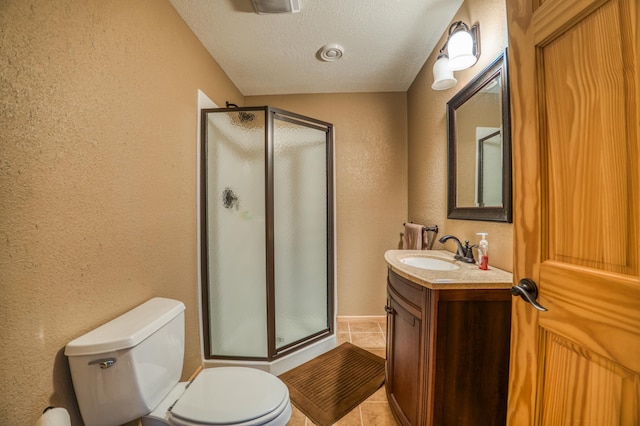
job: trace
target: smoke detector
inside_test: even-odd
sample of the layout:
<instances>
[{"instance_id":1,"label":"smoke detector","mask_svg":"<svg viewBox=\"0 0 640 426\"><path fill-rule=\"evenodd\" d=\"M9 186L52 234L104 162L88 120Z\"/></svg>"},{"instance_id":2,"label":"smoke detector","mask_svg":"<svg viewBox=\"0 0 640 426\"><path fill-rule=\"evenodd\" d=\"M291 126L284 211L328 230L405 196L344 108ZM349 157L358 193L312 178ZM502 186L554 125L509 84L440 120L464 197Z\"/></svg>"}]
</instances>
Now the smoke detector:
<instances>
[{"instance_id":1,"label":"smoke detector","mask_svg":"<svg viewBox=\"0 0 640 426\"><path fill-rule=\"evenodd\" d=\"M256 13L261 14L269 14L292 13L296 13L300 11L299 0L252 0Z\"/></svg>"},{"instance_id":2,"label":"smoke detector","mask_svg":"<svg viewBox=\"0 0 640 426\"><path fill-rule=\"evenodd\" d=\"M317 53L317 57L321 60L326 62L330 62L339 60L343 55L344 49L341 45L337 44L327 44L319 49Z\"/></svg>"}]
</instances>

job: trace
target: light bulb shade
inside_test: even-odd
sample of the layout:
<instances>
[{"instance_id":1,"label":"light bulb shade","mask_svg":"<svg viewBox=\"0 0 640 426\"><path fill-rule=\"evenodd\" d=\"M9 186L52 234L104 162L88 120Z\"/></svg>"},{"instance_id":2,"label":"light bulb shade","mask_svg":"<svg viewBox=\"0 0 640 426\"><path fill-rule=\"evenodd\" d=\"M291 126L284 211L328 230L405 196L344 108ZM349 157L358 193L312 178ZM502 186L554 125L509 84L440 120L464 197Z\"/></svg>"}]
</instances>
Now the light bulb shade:
<instances>
[{"instance_id":1,"label":"light bulb shade","mask_svg":"<svg viewBox=\"0 0 640 426\"><path fill-rule=\"evenodd\" d=\"M434 90L445 90L450 88L456 85L457 81L453 75L453 71L449 70L447 66L448 62L447 56L441 54L438 58L433 67L434 82L431 87Z\"/></svg>"},{"instance_id":2,"label":"light bulb shade","mask_svg":"<svg viewBox=\"0 0 640 426\"><path fill-rule=\"evenodd\" d=\"M449 37L448 42L447 50L449 58L448 65L448 70L457 71L467 69L476 63L477 59L473 51L474 41L470 32L462 29L456 31Z\"/></svg>"}]
</instances>

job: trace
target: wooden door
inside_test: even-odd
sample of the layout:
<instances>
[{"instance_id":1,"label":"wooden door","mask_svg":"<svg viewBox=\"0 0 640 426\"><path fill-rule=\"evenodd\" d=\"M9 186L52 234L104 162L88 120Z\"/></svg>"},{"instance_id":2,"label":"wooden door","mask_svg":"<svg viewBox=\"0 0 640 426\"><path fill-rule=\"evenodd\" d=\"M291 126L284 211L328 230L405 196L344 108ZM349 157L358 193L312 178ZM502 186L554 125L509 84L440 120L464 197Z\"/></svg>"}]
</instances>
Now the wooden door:
<instances>
[{"instance_id":1,"label":"wooden door","mask_svg":"<svg viewBox=\"0 0 640 426\"><path fill-rule=\"evenodd\" d=\"M514 281L529 277L539 285L538 302L549 310L541 313L519 298L513 299L508 417L509 425L640 425L640 282L639 277L640 213L639 145L640 25L638 0L507 0L509 39L509 64L512 110L515 244Z\"/></svg>"}]
</instances>

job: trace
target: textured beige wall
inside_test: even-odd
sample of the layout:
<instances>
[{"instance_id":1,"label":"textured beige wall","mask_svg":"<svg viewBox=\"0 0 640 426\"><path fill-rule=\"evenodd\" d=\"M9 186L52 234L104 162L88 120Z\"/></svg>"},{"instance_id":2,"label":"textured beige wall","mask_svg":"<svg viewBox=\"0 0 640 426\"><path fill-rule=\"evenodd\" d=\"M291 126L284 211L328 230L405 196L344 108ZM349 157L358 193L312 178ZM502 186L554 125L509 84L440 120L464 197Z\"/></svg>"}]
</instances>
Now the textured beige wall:
<instances>
[{"instance_id":1,"label":"textured beige wall","mask_svg":"<svg viewBox=\"0 0 640 426\"><path fill-rule=\"evenodd\" d=\"M439 50L446 40L445 33L408 91L408 164L409 176L408 180L409 220L420 223L440 225L440 235L452 234L462 239L478 242L477 232L488 232L490 245L490 265L512 272L513 242L513 228L512 224L447 219L447 146L446 103L476 75L497 57L507 45L506 5L504 0L465 0L452 22L461 20L470 25L479 22L481 37L481 56L476 65L467 70L454 73L458 83L454 88L442 91L435 91L430 88L433 81L432 69ZM433 248L444 248L450 251L455 251L455 244L450 242L443 246L436 242Z\"/></svg>"},{"instance_id":2,"label":"textured beige wall","mask_svg":"<svg viewBox=\"0 0 640 426\"><path fill-rule=\"evenodd\" d=\"M407 162L406 93L362 93L358 94L326 94L246 97L247 105L269 105L330 122L335 125L335 157L337 253L338 315L383 315L386 298L386 266L383 256L385 251L398 246L403 223L407 216Z\"/></svg>"},{"instance_id":3,"label":"textured beige wall","mask_svg":"<svg viewBox=\"0 0 640 426\"><path fill-rule=\"evenodd\" d=\"M196 236L196 148L197 88L222 105L226 99L240 104L244 99L166 0L54 0L1 0L0 5L0 267L0 380L3 390L0 400L0 425L32 425L47 405L63 406L70 410L74 426L81 423L63 350L67 342L154 296L174 297L186 303L186 376L199 365Z\"/></svg>"}]
</instances>

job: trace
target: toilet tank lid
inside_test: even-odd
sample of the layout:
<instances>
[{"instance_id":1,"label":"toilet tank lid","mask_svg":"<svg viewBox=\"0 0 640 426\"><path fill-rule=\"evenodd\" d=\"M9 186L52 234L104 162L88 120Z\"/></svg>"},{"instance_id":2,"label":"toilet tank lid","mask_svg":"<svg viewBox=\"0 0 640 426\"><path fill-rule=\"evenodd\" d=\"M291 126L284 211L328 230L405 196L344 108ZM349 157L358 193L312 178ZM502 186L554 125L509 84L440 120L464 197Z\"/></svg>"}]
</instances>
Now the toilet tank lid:
<instances>
[{"instance_id":1,"label":"toilet tank lid","mask_svg":"<svg viewBox=\"0 0 640 426\"><path fill-rule=\"evenodd\" d=\"M97 328L77 338L66 345L65 350L65 356L77 356L101 354L134 347L184 311L185 307L182 302L171 299L157 297L150 300Z\"/></svg>"}]
</instances>

